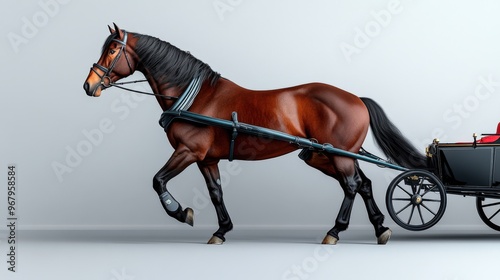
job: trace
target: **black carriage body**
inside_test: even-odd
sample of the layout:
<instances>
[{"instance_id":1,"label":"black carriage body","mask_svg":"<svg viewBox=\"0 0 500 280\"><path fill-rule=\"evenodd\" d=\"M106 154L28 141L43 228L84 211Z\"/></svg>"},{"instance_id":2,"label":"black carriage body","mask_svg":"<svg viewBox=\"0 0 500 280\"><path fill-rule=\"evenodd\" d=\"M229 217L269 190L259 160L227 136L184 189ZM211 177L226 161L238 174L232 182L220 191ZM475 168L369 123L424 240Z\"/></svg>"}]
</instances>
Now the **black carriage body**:
<instances>
[{"instance_id":1,"label":"black carriage body","mask_svg":"<svg viewBox=\"0 0 500 280\"><path fill-rule=\"evenodd\" d=\"M477 143L441 143L435 141L428 147L427 154L429 165L433 170L434 174L441 180L448 194L453 194L476 197L476 208L482 221L491 228L500 231L500 152L500 143L487 143L483 144Z\"/></svg>"},{"instance_id":2,"label":"black carriage body","mask_svg":"<svg viewBox=\"0 0 500 280\"><path fill-rule=\"evenodd\" d=\"M442 182L449 193L478 196L489 196L499 198L500 184L500 144L449 143L439 143L436 141L428 147L427 156L431 168L433 172Z\"/></svg>"}]
</instances>

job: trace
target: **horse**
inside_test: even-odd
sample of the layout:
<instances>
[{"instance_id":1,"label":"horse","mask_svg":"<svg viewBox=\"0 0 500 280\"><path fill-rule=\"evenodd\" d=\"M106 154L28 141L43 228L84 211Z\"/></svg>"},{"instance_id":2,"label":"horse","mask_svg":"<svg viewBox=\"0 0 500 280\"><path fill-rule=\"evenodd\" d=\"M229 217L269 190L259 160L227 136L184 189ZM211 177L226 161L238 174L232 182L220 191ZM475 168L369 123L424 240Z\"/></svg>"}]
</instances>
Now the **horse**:
<instances>
[{"instance_id":1,"label":"horse","mask_svg":"<svg viewBox=\"0 0 500 280\"><path fill-rule=\"evenodd\" d=\"M320 83L310 83L286 88L256 91L241 87L212 70L210 66L186 52L156 37L127 31L114 24L113 28L108 26L110 34L104 42L99 60L93 64L83 87L88 96L98 97L107 88L117 85L117 81L138 71L143 73L162 110L185 110L213 118L230 119L232 112L237 112L240 121L309 139L321 143L327 143L349 152L359 153L370 126L376 142L384 153L392 162L408 168L426 168L426 160L390 121L380 106L370 98L363 98L331 85ZM231 137L232 131L223 128L180 119L167 120L164 128L167 137L174 150L167 162L153 177L153 186L166 213L180 222L193 226L194 220L193 211L190 207L183 208L167 189L168 182L192 164L196 163L204 178L217 216L219 229L209 239L208 244L221 244L226 241L225 235L234 228L224 202L218 163L222 160L264 160L284 155L304 147L266 138L264 146L262 138L246 134L240 135L235 139ZM393 231L383 225L384 218L373 197L371 180L362 172L356 159L317 151L307 152L302 158L306 164L337 180L344 191L344 197L334 225L325 236L321 244L337 244L340 233L348 228L351 212L356 195L360 194L366 207L378 244L387 244ZM186 99L186 91L190 97Z\"/></svg>"}]
</instances>

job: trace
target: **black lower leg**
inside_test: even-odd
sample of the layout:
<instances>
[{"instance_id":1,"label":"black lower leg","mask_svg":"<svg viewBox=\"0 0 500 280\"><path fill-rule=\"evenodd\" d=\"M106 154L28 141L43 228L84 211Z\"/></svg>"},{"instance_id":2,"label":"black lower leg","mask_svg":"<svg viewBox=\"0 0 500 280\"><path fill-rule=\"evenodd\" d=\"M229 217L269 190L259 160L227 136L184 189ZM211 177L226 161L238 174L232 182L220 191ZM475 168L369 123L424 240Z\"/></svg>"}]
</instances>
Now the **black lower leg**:
<instances>
[{"instance_id":1,"label":"black lower leg","mask_svg":"<svg viewBox=\"0 0 500 280\"><path fill-rule=\"evenodd\" d=\"M384 216L378 207L373 197L372 187L371 180L368 179L358 167L357 168L359 173L362 179L362 183L360 188L358 192L362 197L366 207L370 221L374 227L376 237L378 237L387 230L390 229L382 225L384 221Z\"/></svg>"},{"instance_id":2,"label":"black lower leg","mask_svg":"<svg viewBox=\"0 0 500 280\"><path fill-rule=\"evenodd\" d=\"M217 215L218 217L228 217L225 219L221 219L219 218L219 223L218 221L219 228L213 235L218 237L222 240L225 241L225 234L233 229L233 225L224 206L220 207L218 208L220 209L216 209Z\"/></svg>"},{"instance_id":3,"label":"black lower leg","mask_svg":"<svg viewBox=\"0 0 500 280\"><path fill-rule=\"evenodd\" d=\"M361 182L361 180L358 173L356 172L351 176L345 176L341 182L341 185L344 191L344 198L338 215L336 221L335 226L327 233L330 235L338 239L339 239L339 232L344 231L348 228L353 205L356 194Z\"/></svg>"},{"instance_id":4,"label":"black lower leg","mask_svg":"<svg viewBox=\"0 0 500 280\"><path fill-rule=\"evenodd\" d=\"M378 237L384 232L390 228L383 226L384 218L384 216L378 208L374 201L373 197L371 197L367 198L363 197L365 204L369 217L369 219L373 226L374 226L375 234Z\"/></svg>"},{"instance_id":5,"label":"black lower leg","mask_svg":"<svg viewBox=\"0 0 500 280\"><path fill-rule=\"evenodd\" d=\"M233 229L233 225L231 221L230 217L224 203L221 182L217 162L212 162L206 163L199 163L200 172L201 171L205 179L211 200L216 212L218 221L219 229L212 235L219 238L223 241L225 241L225 234Z\"/></svg>"},{"instance_id":6,"label":"black lower leg","mask_svg":"<svg viewBox=\"0 0 500 280\"><path fill-rule=\"evenodd\" d=\"M340 239L338 234L342 231L345 231L348 227L351 213L354 201L354 196L349 196L345 195L341 208L338 215L336 219L335 225L329 232L328 230L328 235L330 235L334 237L338 240Z\"/></svg>"},{"instance_id":7,"label":"black lower leg","mask_svg":"<svg viewBox=\"0 0 500 280\"><path fill-rule=\"evenodd\" d=\"M214 188L210 192L211 199L216 211L218 222L219 228L213 235L218 237L225 242L225 237L224 237L226 233L233 229L233 225L223 201L222 196L222 190L218 188Z\"/></svg>"}]
</instances>

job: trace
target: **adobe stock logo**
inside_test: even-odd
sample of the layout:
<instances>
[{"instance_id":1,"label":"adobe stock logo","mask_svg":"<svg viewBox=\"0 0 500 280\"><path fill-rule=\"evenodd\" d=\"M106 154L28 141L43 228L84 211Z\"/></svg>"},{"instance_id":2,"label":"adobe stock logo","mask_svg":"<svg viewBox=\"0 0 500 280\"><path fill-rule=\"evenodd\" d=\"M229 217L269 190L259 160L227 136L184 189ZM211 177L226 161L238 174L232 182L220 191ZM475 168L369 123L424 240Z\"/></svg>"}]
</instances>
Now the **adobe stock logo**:
<instances>
[{"instance_id":1,"label":"adobe stock logo","mask_svg":"<svg viewBox=\"0 0 500 280\"><path fill-rule=\"evenodd\" d=\"M123 266L120 271L118 271L115 269L114 269L110 272L114 275L113 276L110 280L135 280L135 276L128 274L127 273L125 268Z\"/></svg>"},{"instance_id":2,"label":"adobe stock logo","mask_svg":"<svg viewBox=\"0 0 500 280\"><path fill-rule=\"evenodd\" d=\"M54 17L59 14L61 5L66 5L72 0L40 0L38 3L39 9L29 18L25 16L21 17L22 24L19 33L14 32L10 32L6 35L13 50L16 54L19 53L21 45L28 44L31 39L35 38L38 34L40 29L44 28L49 23L50 19Z\"/></svg>"},{"instance_id":3,"label":"adobe stock logo","mask_svg":"<svg viewBox=\"0 0 500 280\"><path fill-rule=\"evenodd\" d=\"M244 0L215 0L213 3L213 7L218 16L220 20L220 21L224 21L226 12L233 12L237 6L238 7L243 1Z\"/></svg>"},{"instance_id":4,"label":"adobe stock logo","mask_svg":"<svg viewBox=\"0 0 500 280\"><path fill-rule=\"evenodd\" d=\"M370 14L373 19L365 23L363 29L356 27L354 30L355 32L353 40L353 45L342 41L339 46L345 58L348 62L352 62L352 56L362 53L362 50L369 46L372 41L382 33L383 29L388 27L392 21L394 16L402 12L403 8L399 0L391 0L387 5L386 9L383 9L377 12L372 10Z\"/></svg>"},{"instance_id":5,"label":"adobe stock logo","mask_svg":"<svg viewBox=\"0 0 500 280\"><path fill-rule=\"evenodd\" d=\"M498 80L494 80L491 73L487 78L481 75L478 79L478 83L476 86L473 94L470 94L465 97L458 103L453 103L452 108L446 110L443 114L443 118L446 123L450 123L453 129L458 129L462 124L463 120L469 118L471 114L477 111L480 107L482 102L486 102L497 91L500 86L500 82Z\"/></svg>"}]
</instances>

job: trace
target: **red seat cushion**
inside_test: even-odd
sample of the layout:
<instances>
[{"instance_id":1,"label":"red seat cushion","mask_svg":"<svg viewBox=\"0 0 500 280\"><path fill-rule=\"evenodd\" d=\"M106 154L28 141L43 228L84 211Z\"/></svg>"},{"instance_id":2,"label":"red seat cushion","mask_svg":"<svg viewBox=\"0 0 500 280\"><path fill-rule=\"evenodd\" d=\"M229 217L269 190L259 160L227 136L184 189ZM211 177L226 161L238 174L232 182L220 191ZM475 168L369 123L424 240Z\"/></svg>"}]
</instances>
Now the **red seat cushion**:
<instances>
[{"instance_id":1,"label":"red seat cushion","mask_svg":"<svg viewBox=\"0 0 500 280\"><path fill-rule=\"evenodd\" d=\"M496 136L490 135L492 136L485 136L478 140L477 143L492 143L496 141L500 138L500 136ZM497 125L497 127L496 134L500 134L500 121Z\"/></svg>"},{"instance_id":2,"label":"red seat cushion","mask_svg":"<svg viewBox=\"0 0 500 280\"><path fill-rule=\"evenodd\" d=\"M480 138L482 139L477 140L477 143L492 143L496 141L500 138L500 136L486 136L484 137Z\"/></svg>"}]
</instances>

